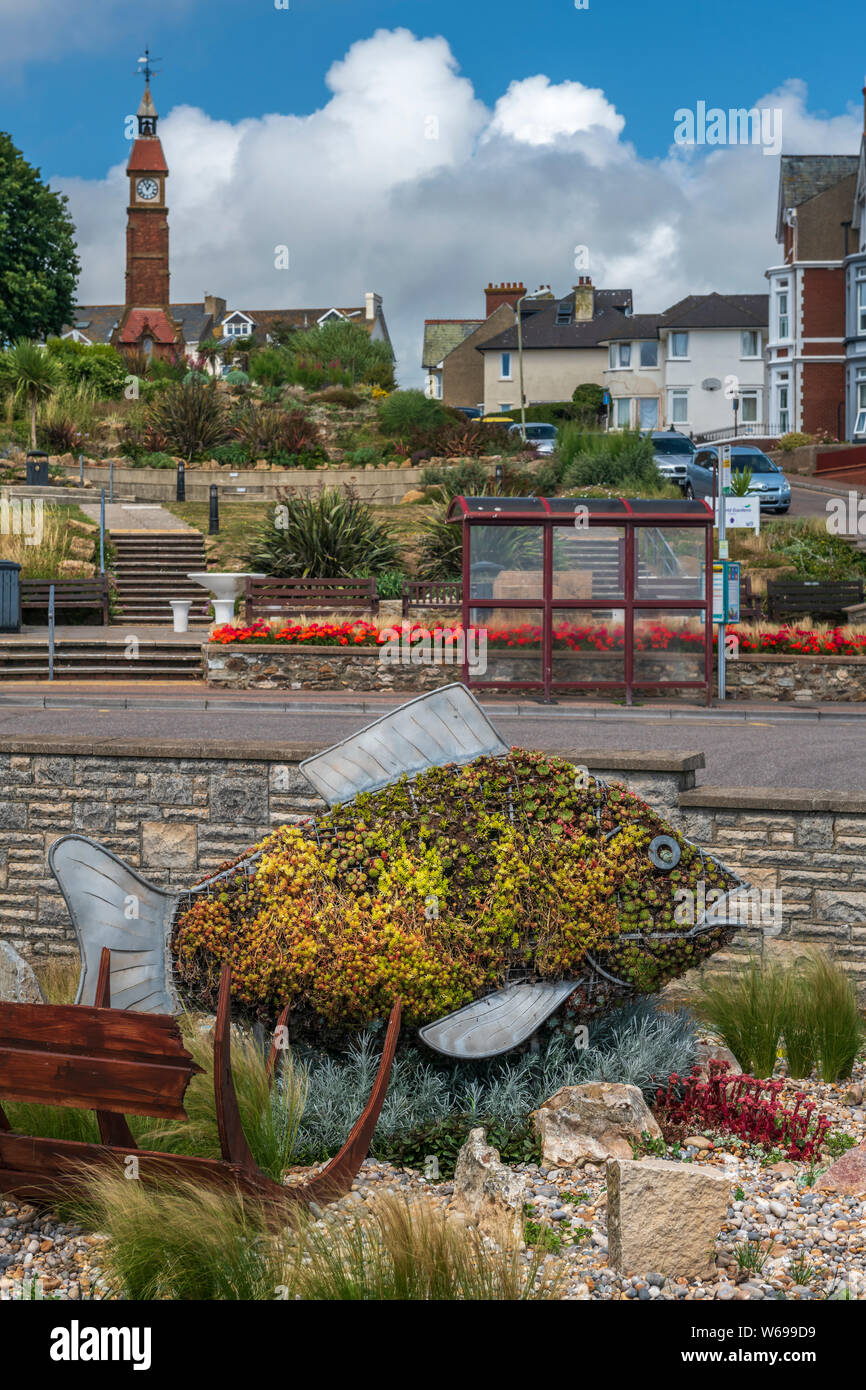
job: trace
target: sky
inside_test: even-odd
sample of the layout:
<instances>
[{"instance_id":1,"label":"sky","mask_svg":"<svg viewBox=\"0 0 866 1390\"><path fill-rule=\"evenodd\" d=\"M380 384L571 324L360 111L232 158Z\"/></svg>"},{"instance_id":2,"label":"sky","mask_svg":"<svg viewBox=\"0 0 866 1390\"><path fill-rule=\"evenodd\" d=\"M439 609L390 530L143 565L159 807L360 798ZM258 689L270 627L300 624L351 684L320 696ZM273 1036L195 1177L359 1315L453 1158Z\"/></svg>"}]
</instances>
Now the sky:
<instances>
[{"instance_id":1,"label":"sky","mask_svg":"<svg viewBox=\"0 0 866 1390\"><path fill-rule=\"evenodd\" d=\"M0 0L0 126L53 186L68 195L80 242L82 302L119 302L123 296L127 116L136 110L142 89L136 61L148 44L157 70L153 87L168 164L173 300L198 300L206 291L225 296L233 307L310 307L361 304L366 290L382 293L403 385L418 385L424 318L481 317L487 281L515 280L565 293L587 267L597 285L633 288L636 312L660 311L688 293L765 291L764 269L776 261L775 221L780 149L788 153L857 153L862 130L866 46L840 41L862 32L862 0L788 0L781 25L776 7L740 0L684 6L666 0L535 0L532 5L488 0L222 0L149 0L145 15L115 0ZM764 144L683 144L701 131L699 103L713 109L766 108Z\"/></svg>"}]
</instances>

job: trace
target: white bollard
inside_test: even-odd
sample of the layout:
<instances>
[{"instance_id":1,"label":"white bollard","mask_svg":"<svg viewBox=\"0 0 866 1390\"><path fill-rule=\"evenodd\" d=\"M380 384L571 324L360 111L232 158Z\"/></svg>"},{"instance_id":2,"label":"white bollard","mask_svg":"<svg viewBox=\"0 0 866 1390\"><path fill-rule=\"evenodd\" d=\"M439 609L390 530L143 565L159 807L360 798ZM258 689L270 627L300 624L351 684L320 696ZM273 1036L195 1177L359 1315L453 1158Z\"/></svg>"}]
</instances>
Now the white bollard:
<instances>
[{"instance_id":1,"label":"white bollard","mask_svg":"<svg viewBox=\"0 0 866 1390\"><path fill-rule=\"evenodd\" d=\"M191 600L169 600L173 615L173 630L177 633L186 633L189 629L189 613L191 605Z\"/></svg>"}]
</instances>

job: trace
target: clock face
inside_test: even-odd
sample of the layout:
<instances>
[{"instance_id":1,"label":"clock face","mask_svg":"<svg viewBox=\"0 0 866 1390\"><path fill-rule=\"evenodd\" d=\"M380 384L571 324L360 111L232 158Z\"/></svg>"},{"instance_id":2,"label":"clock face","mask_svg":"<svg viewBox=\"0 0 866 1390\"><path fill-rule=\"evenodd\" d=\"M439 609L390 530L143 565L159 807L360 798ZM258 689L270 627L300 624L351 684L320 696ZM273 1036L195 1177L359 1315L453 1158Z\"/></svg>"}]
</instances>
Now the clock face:
<instances>
[{"instance_id":1,"label":"clock face","mask_svg":"<svg viewBox=\"0 0 866 1390\"><path fill-rule=\"evenodd\" d=\"M150 178L143 178L138 180L136 187L136 194L139 200L150 201L156 198L159 192L159 186L157 180Z\"/></svg>"}]
</instances>

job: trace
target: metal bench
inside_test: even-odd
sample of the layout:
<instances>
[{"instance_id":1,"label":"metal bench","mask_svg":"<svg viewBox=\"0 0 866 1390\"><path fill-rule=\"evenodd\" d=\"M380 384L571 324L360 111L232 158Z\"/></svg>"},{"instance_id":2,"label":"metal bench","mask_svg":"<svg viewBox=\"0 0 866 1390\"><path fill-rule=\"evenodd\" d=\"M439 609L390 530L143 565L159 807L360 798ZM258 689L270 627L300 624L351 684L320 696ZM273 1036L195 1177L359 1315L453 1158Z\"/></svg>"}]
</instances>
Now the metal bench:
<instances>
[{"instance_id":1,"label":"metal bench","mask_svg":"<svg viewBox=\"0 0 866 1390\"><path fill-rule=\"evenodd\" d=\"M48 609L50 589L53 583L55 593L54 600L55 608L76 609L92 608L101 610L103 626L109 624L109 587L107 577L94 579L21 580L21 609Z\"/></svg>"},{"instance_id":2,"label":"metal bench","mask_svg":"<svg viewBox=\"0 0 866 1390\"><path fill-rule=\"evenodd\" d=\"M404 580L402 594L402 617L409 617L410 608L433 609L460 607L462 603L462 580L455 580L430 581Z\"/></svg>"},{"instance_id":3,"label":"metal bench","mask_svg":"<svg viewBox=\"0 0 866 1390\"><path fill-rule=\"evenodd\" d=\"M288 1202L328 1202L346 1194L366 1156L386 1092L400 1025L399 1000L392 1011L379 1068L369 1101L340 1152L311 1180L286 1187L259 1171L245 1136L232 1076L230 1049L230 966L223 963L214 1033L214 1082L221 1160L139 1149L124 1115L186 1120L183 1101L189 1081L201 1070L185 1048L174 1016L110 1008L110 951L102 949L94 1006L0 1003L0 1099L95 1110L101 1144L16 1134L0 1103L0 1192L31 1200L49 1200L59 1191L77 1189L95 1166L125 1171L131 1157L136 1161L138 1177L147 1182L179 1178L222 1189L233 1188L278 1210ZM269 1078L275 1077L280 1031L288 1015L288 1008L280 1015L268 1063Z\"/></svg>"},{"instance_id":4,"label":"metal bench","mask_svg":"<svg viewBox=\"0 0 866 1390\"><path fill-rule=\"evenodd\" d=\"M767 582L768 616L775 621L783 618L808 616L830 618L846 618L846 609L863 603L863 581L829 582L783 581Z\"/></svg>"},{"instance_id":5,"label":"metal bench","mask_svg":"<svg viewBox=\"0 0 866 1390\"><path fill-rule=\"evenodd\" d=\"M315 578L251 578L246 580L245 601L247 622L297 611L326 613L333 612L363 613L373 617L378 615L379 599L374 578L319 579Z\"/></svg>"}]
</instances>

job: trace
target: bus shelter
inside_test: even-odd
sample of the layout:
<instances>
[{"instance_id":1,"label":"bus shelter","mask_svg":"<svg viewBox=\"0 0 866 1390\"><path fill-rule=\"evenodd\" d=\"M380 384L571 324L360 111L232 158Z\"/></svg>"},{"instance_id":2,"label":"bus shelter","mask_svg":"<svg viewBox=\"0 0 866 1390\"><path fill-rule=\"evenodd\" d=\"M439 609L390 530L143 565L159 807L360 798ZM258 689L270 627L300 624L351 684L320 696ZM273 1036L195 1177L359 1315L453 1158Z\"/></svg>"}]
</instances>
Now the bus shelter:
<instances>
[{"instance_id":1,"label":"bus shelter","mask_svg":"<svg viewBox=\"0 0 866 1390\"><path fill-rule=\"evenodd\" d=\"M463 651L476 653L471 664L464 655L463 678L468 686L493 690L540 690L547 702L559 690L620 692L630 705L635 690L700 690L710 704L713 666L712 609L713 513L706 501L457 496L450 503L448 521L463 528L462 565L462 617L467 636Z\"/></svg>"}]
</instances>

